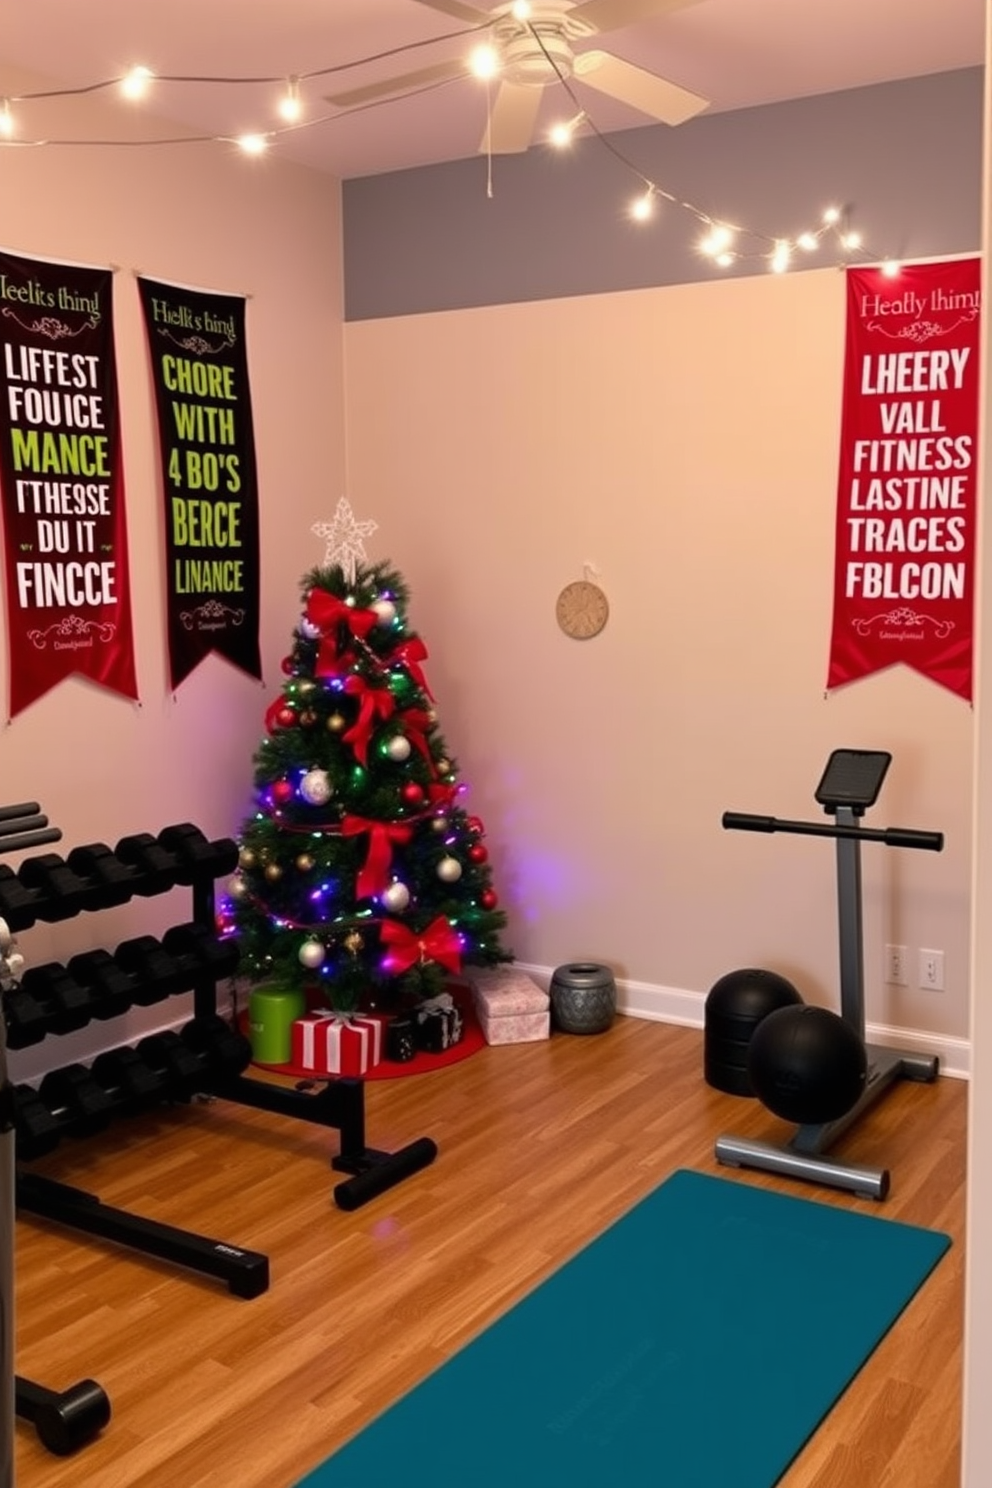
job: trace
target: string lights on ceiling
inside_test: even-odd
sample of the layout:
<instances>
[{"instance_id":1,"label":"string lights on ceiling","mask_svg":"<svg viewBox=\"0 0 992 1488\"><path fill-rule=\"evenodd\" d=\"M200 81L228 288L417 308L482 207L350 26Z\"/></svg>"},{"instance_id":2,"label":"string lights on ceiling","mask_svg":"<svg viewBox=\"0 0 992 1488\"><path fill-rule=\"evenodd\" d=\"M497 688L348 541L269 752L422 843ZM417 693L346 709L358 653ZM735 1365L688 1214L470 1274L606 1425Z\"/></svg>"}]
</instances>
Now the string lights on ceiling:
<instances>
[{"instance_id":1,"label":"string lights on ceiling","mask_svg":"<svg viewBox=\"0 0 992 1488\"><path fill-rule=\"evenodd\" d=\"M147 147L214 143L234 145L248 156L262 156L281 136L303 129L311 129L363 111L447 85L447 81L319 115L308 115L304 92L306 84L439 43L468 38L489 27L472 26L332 66L286 76L233 76L157 75L144 65L131 68L125 75L78 86L0 97L0 147L87 146L93 148ZM283 123L240 135L202 134L132 139L30 139L19 137L17 106L48 100L115 91L132 105L147 101L158 84L271 87L274 91L272 110ZM749 227L722 221L669 191L643 173L596 124L545 45L540 32L529 24L531 8L527 0L515 0L510 13L527 26L570 106L570 117L551 126L547 143L560 151L569 148L580 136L592 134L639 183L627 212L634 223L645 224L656 216L660 203L667 203L694 216L702 231L695 247L716 268L729 268L742 260L760 258L772 272L783 273L829 240L847 257L880 261L866 249L860 234L850 229L838 207L825 210L818 225L792 237L773 237ZM488 41L477 43L468 60L467 71L487 86L499 72L499 51ZM900 271L897 260L881 260L881 272L893 277Z\"/></svg>"}]
</instances>

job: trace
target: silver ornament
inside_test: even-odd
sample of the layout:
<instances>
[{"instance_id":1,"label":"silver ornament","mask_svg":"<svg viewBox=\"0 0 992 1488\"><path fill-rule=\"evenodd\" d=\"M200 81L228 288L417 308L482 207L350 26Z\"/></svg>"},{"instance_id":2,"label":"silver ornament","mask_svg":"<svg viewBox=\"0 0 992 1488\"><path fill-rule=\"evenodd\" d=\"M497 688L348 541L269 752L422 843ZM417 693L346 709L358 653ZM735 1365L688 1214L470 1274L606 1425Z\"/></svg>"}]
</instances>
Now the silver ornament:
<instances>
[{"instance_id":1,"label":"silver ornament","mask_svg":"<svg viewBox=\"0 0 992 1488\"><path fill-rule=\"evenodd\" d=\"M312 768L302 778L299 789L301 796L310 804L318 806L325 805L333 793L333 786L328 772L319 768Z\"/></svg>"},{"instance_id":2,"label":"silver ornament","mask_svg":"<svg viewBox=\"0 0 992 1488\"><path fill-rule=\"evenodd\" d=\"M325 958L325 948L319 940L309 939L301 946L298 953L298 959L305 968L316 971L323 963Z\"/></svg>"},{"instance_id":3,"label":"silver ornament","mask_svg":"<svg viewBox=\"0 0 992 1488\"><path fill-rule=\"evenodd\" d=\"M436 871L438 876L442 881L450 883L456 882L462 875L462 865L455 857L447 856L439 861Z\"/></svg>"},{"instance_id":4,"label":"silver ornament","mask_svg":"<svg viewBox=\"0 0 992 1488\"><path fill-rule=\"evenodd\" d=\"M381 899L383 906L392 912L400 912L407 908L410 902L410 892L406 885L398 881L394 881L382 892Z\"/></svg>"},{"instance_id":5,"label":"silver ornament","mask_svg":"<svg viewBox=\"0 0 992 1488\"><path fill-rule=\"evenodd\" d=\"M372 611L376 614L379 624L385 626L391 624L395 618L397 613L395 604L387 598L382 598L375 601L371 606Z\"/></svg>"},{"instance_id":6,"label":"silver ornament","mask_svg":"<svg viewBox=\"0 0 992 1488\"><path fill-rule=\"evenodd\" d=\"M385 752L390 759L396 762L402 762L409 758L411 751L411 745L409 740L405 735L399 734L391 737L386 744Z\"/></svg>"}]
</instances>

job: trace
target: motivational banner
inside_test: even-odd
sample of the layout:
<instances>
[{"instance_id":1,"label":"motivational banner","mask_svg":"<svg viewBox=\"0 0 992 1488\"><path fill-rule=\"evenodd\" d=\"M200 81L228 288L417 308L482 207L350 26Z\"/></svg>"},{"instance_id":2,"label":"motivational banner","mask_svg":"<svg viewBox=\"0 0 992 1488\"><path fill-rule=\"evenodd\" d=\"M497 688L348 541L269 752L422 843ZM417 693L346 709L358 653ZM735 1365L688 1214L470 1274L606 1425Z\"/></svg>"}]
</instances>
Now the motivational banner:
<instances>
[{"instance_id":1,"label":"motivational banner","mask_svg":"<svg viewBox=\"0 0 992 1488\"><path fill-rule=\"evenodd\" d=\"M0 493L2 497L10 680L10 712L13 717L71 673L78 673L133 700L137 695L132 632L118 399L113 332L112 271L85 266L33 260L0 252Z\"/></svg>"},{"instance_id":2,"label":"motivational banner","mask_svg":"<svg viewBox=\"0 0 992 1488\"><path fill-rule=\"evenodd\" d=\"M836 534L834 606L827 688L833 688L902 661L967 700L972 699L981 264L976 258L902 267L894 277L877 268L847 270L847 328Z\"/></svg>"},{"instance_id":3,"label":"motivational banner","mask_svg":"<svg viewBox=\"0 0 992 1488\"><path fill-rule=\"evenodd\" d=\"M179 287L139 277L138 281L150 351L159 429L166 531L168 636L172 688L178 687L208 653L215 651L254 677L261 678L259 642L259 534L256 468L246 348L244 299Z\"/></svg>"}]
</instances>

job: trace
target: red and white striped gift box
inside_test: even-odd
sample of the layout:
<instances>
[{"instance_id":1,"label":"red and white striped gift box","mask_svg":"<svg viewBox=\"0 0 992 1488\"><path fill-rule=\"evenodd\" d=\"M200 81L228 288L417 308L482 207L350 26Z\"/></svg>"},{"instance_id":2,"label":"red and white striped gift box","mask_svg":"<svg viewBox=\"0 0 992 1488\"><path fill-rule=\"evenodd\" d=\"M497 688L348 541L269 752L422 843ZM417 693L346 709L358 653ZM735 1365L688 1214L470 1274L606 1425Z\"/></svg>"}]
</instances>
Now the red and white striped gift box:
<instances>
[{"instance_id":1,"label":"red and white striped gift box","mask_svg":"<svg viewBox=\"0 0 992 1488\"><path fill-rule=\"evenodd\" d=\"M292 1026L292 1062L303 1069L326 1075L360 1076L381 1061L382 1026L379 1019L355 1016L343 1017L328 1011L313 1011L295 1020Z\"/></svg>"}]
</instances>

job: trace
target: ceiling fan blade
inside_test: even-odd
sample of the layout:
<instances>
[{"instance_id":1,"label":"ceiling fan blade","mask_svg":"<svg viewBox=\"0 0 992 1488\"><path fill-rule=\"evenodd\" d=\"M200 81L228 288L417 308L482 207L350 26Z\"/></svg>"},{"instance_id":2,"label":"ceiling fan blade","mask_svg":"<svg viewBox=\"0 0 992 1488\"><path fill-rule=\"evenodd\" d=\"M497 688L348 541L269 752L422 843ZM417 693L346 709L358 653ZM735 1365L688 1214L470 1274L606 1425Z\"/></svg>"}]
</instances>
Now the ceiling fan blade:
<instances>
[{"instance_id":1,"label":"ceiling fan blade","mask_svg":"<svg viewBox=\"0 0 992 1488\"><path fill-rule=\"evenodd\" d=\"M324 96L326 101L336 106L344 108L353 107L378 100L409 93L426 86L468 76L465 64L458 60L449 60L348 91Z\"/></svg>"},{"instance_id":2,"label":"ceiling fan blade","mask_svg":"<svg viewBox=\"0 0 992 1488\"><path fill-rule=\"evenodd\" d=\"M487 12L481 11L458 0L416 0L421 4L436 11L469 24L485 25L492 21L492 15Z\"/></svg>"},{"instance_id":3,"label":"ceiling fan blade","mask_svg":"<svg viewBox=\"0 0 992 1488\"><path fill-rule=\"evenodd\" d=\"M532 142L543 90L539 85L516 85L503 81L499 86L479 152L499 154L525 152Z\"/></svg>"},{"instance_id":4,"label":"ceiling fan blade","mask_svg":"<svg viewBox=\"0 0 992 1488\"><path fill-rule=\"evenodd\" d=\"M699 0L588 0L573 7L570 14L573 18L591 24L599 34L661 17L680 9L699 3Z\"/></svg>"},{"instance_id":5,"label":"ceiling fan blade","mask_svg":"<svg viewBox=\"0 0 992 1488\"><path fill-rule=\"evenodd\" d=\"M590 50L575 57L575 75L581 82L666 124L676 125L693 117L709 107L709 100L606 52Z\"/></svg>"}]
</instances>

